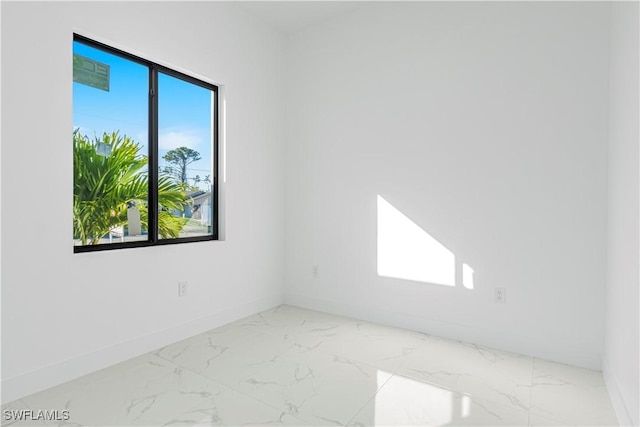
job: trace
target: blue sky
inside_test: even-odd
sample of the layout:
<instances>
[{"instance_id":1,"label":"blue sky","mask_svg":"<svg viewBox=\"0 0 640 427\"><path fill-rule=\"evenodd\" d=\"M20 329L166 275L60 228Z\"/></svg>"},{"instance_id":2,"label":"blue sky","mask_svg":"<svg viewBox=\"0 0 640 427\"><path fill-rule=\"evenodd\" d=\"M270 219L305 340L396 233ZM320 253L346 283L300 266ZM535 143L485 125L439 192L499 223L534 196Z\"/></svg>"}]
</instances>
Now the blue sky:
<instances>
[{"instance_id":1,"label":"blue sky","mask_svg":"<svg viewBox=\"0 0 640 427\"><path fill-rule=\"evenodd\" d=\"M102 136L103 131L110 132L117 130L131 137L142 146L142 151L147 154L148 146L148 67L138 64L74 41L74 53L110 65L110 92L73 82L73 126L92 139L94 135ZM167 75L160 73L158 82L159 116L159 159L161 167L167 164L162 158L169 150L184 146L198 151L203 159L188 166L188 178L198 175L203 179L211 173L211 155L212 91Z\"/></svg>"}]
</instances>

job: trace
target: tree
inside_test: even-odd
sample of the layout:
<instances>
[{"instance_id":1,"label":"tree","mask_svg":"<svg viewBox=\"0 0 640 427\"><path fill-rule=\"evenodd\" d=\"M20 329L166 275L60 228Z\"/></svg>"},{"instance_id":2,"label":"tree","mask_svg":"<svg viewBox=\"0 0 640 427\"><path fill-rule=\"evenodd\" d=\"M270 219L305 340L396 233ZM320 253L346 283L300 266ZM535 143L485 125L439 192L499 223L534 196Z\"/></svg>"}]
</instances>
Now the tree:
<instances>
[{"instance_id":1,"label":"tree","mask_svg":"<svg viewBox=\"0 0 640 427\"><path fill-rule=\"evenodd\" d=\"M95 244L112 229L127 224L127 207L136 206L140 212L142 225L148 229L148 211L147 202L148 192L147 157L140 154L141 146L125 135L120 137L119 132L105 133L102 138L91 141L76 130L73 134L74 168L74 239L79 239L82 244ZM161 175L158 180L158 232L162 238L177 238L187 219L173 216L169 210L181 210L186 196L183 188L166 175ZM99 143L110 144L111 152L106 156L99 154L96 149Z\"/></svg>"},{"instance_id":2,"label":"tree","mask_svg":"<svg viewBox=\"0 0 640 427\"><path fill-rule=\"evenodd\" d=\"M167 168L177 180L185 187L187 183L187 166L192 163L201 159L200 153L187 147L180 147L169 151L162 158L173 166Z\"/></svg>"}]
</instances>

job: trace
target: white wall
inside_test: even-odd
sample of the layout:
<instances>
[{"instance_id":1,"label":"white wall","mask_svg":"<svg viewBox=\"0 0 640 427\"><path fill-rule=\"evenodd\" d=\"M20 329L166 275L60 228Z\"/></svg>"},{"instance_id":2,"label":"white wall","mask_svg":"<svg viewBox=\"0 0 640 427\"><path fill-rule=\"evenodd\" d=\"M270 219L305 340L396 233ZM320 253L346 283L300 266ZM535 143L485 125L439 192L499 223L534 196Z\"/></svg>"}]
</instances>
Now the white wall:
<instances>
[{"instance_id":1,"label":"white wall","mask_svg":"<svg viewBox=\"0 0 640 427\"><path fill-rule=\"evenodd\" d=\"M298 305L401 326L591 368L600 368L604 338L604 309L606 258L606 179L609 29L609 5L602 3L438 2L374 3L298 34L288 39L287 178L286 301ZM379 194L455 255L457 284L452 287L377 276L377 198ZM474 290L464 289L459 276L463 262L475 270ZM494 303L494 287L506 287L506 305ZM318 265L318 278L312 278L312 265Z\"/></svg>"},{"instance_id":2,"label":"white wall","mask_svg":"<svg viewBox=\"0 0 640 427\"><path fill-rule=\"evenodd\" d=\"M2 401L11 400L227 322L281 304L284 273L284 168L281 88L282 38L233 4L195 2L21 3L2 2L2 339ZM163 64L173 66L221 84L226 102L227 173L225 241L79 254L72 253L72 32L77 31ZM189 281L189 296L177 299L177 281Z\"/></svg>"},{"instance_id":3,"label":"white wall","mask_svg":"<svg viewBox=\"0 0 640 427\"><path fill-rule=\"evenodd\" d=\"M619 419L623 425L640 425L639 346L640 331L639 304L640 263L639 236L640 231L639 222L640 185L639 162L639 77L639 10L637 2L622 3L614 1L611 16L610 119L608 165L608 260L605 349L603 364L604 375Z\"/></svg>"}]
</instances>

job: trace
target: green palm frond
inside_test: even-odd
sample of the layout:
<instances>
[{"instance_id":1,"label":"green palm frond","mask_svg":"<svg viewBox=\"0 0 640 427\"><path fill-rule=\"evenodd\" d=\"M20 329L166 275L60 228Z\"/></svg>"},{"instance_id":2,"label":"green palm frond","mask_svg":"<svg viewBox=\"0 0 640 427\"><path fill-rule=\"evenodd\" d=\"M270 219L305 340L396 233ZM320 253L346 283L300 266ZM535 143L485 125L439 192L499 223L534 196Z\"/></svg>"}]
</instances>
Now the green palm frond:
<instances>
[{"instance_id":1,"label":"green palm frond","mask_svg":"<svg viewBox=\"0 0 640 427\"><path fill-rule=\"evenodd\" d=\"M96 138L92 142L87 136L81 135L77 130L73 132L74 150L74 239L79 239L82 244L95 244L114 227L125 225L127 221L127 210L129 206L136 205L141 213L141 224L148 229L147 203L148 199L148 158L140 154L141 146L129 137L118 132L104 133L101 139ZM159 209L180 210L185 202L186 195L181 186L167 177L160 176L158 190ZM166 212L158 217L158 227L160 236L164 238L177 238L187 219L175 217ZM106 156L99 154L97 148L100 143L109 145L112 151Z\"/></svg>"}]
</instances>

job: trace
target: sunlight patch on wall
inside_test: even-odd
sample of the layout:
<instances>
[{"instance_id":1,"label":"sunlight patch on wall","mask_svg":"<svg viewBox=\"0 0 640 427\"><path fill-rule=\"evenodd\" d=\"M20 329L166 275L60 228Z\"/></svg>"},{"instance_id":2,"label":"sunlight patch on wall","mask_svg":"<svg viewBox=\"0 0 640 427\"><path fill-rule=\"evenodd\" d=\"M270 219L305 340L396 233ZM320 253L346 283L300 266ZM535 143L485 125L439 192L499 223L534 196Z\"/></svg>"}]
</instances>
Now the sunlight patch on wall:
<instances>
[{"instance_id":1,"label":"sunlight patch on wall","mask_svg":"<svg viewBox=\"0 0 640 427\"><path fill-rule=\"evenodd\" d=\"M463 285L466 289L470 289L470 290L474 289L474 270L467 264L465 262L462 266L462 279Z\"/></svg>"},{"instance_id":2,"label":"sunlight patch on wall","mask_svg":"<svg viewBox=\"0 0 640 427\"><path fill-rule=\"evenodd\" d=\"M453 253L405 215L378 194L377 201L378 222L377 227L377 271L379 276L403 279L450 286L455 286L455 257Z\"/></svg>"}]
</instances>

